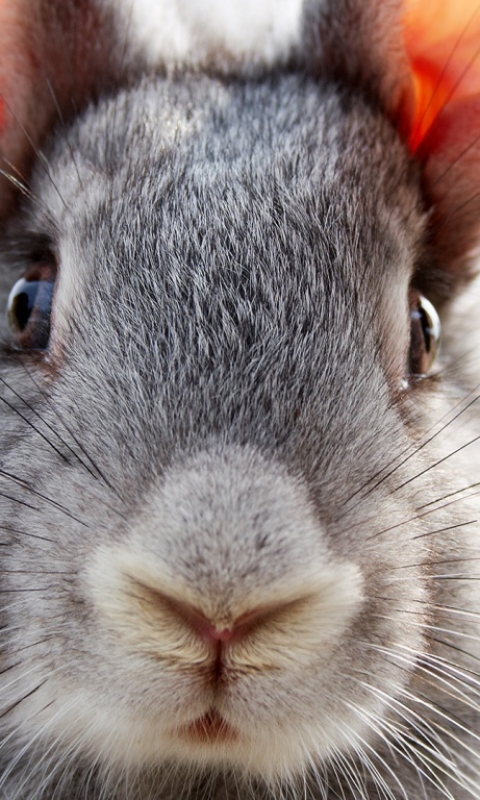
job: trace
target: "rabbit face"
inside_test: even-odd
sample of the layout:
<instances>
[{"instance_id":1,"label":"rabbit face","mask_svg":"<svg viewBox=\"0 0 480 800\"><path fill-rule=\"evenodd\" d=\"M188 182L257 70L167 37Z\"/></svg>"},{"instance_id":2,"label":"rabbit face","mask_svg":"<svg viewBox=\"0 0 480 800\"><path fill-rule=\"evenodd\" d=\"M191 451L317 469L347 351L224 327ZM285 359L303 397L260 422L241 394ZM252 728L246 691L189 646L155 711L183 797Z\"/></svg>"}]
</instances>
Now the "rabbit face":
<instances>
[{"instance_id":1,"label":"rabbit face","mask_svg":"<svg viewBox=\"0 0 480 800\"><path fill-rule=\"evenodd\" d=\"M12 757L6 773L13 786L34 785L61 785L73 755L77 765L94 759L102 774L120 783L123 770L150 775L170 764L227 769L268 781L294 780L311 766L323 770L336 758L366 759L416 711L407 705L438 589L431 586L427 565L442 544L442 530L452 524L447 511L421 516L417 508L441 493L426 469L451 446L414 451L438 398L427 398L420 413L414 399L420 390L409 376L409 286L424 225L416 174L388 122L366 106L316 82L290 77L249 86L193 77L185 83L155 79L90 109L51 153L51 174L38 169L32 190L35 200L24 213L21 233L10 233L11 262L17 265L31 242L43 241L43 259L57 266L48 349L41 355L18 354L2 374L35 409L25 415L20 397L10 392L2 470L18 479L1 508L9 565L1 579L4 593L23 593L2 610L8 646L2 727ZM403 487L419 473L414 492ZM377 156L388 147L388 163Z\"/></svg>"}]
</instances>

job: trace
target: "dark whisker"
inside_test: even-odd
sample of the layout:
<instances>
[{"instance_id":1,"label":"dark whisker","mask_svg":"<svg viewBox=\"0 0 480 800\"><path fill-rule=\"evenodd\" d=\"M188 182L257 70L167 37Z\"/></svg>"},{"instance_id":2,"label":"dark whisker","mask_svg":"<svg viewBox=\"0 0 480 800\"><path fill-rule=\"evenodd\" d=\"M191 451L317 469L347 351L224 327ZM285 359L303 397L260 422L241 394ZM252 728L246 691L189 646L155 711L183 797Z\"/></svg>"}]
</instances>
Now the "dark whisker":
<instances>
[{"instance_id":1,"label":"dark whisker","mask_svg":"<svg viewBox=\"0 0 480 800\"><path fill-rule=\"evenodd\" d=\"M418 126L420 128L443 81L449 66L453 59L459 47L480 10L480 6L479 5L469 19L459 36L446 61L434 87L433 91L425 108ZM449 103L466 75L473 65L480 52L478 50L456 83L452 88L444 104L444 108Z\"/></svg>"},{"instance_id":2,"label":"dark whisker","mask_svg":"<svg viewBox=\"0 0 480 800\"><path fill-rule=\"evenodd\" d=\"M7 673L13 669L15 669L21 666L22 666L22 662L15 662L15 663L1 669L0 671L0 675L3 675Z\"/></svg>"},{"instance_id":3,"label":"dark whisker","mask_svg":"<svg viewBox=\"0 0 480 800\"><path fill-rule=\"evenodd\" d=\"M480 134L473 138L465 148L452 160L441 174L437 178L431 185L431 190L446 177L449 173L461 160L463 158L480 142Z\"/></svg>"},{"instance_id":4,"label":"dark whisker","mask_svg":"<svg viewBox=\"0 0 480 800\"><path fill-rule=\"evenodd\" d=\"M480 435L477 435L467 442L440 459L431 464L423 470L407 480L392 490L392 494L400 490L420 477L449 459L473 444L478 441L480 441Z\"/></svg>"},{"instance_id":5,"label":"dark whisker","mask_svg":"<svg viewBox=\"0 0 480 800\"><path fill-rule=\"evenodd\" d=\"M48 425L36 411L37 416L44 422L76 458L92 477L98 481L98 475L108 488L114 493L117 498L123 502L123 499L118 491L107 478L96 462L91 456L75 434L67 424L49 396L39 386L32 374L24 364L23 367L35 387L52 410L55 415L85 457L98 474L96 476L75 451L70 447L53 427ZM120 511L104 503L105 506L116 513L123 518L123 516Z\"/></svg>"},{"instance_id":6,"label":"dark whisker","mask_svg":"<svg viewBox=\"0 0 480 800\"><path fill-rule=\"evenodd\" d=\"M447 498L454 497L465 492L480 486L480 482L476 482L455 491L453 491L443 495L442 496L420 506L416 509L419 511L432 505L434 505L447 499ZM459 500L463 499L467 500L472 497L478 496L478 492L468 495L462 498L458 498Z\"/></svg>"},{"instance_id":7,"label":"dark whisker","mask_svg":"<svg viewBox=\"0 0 480 800\"><path fill-rule=\"evenodd\" d=\"M48 430L55 435L64 446L81 464L96 480L98 477L92 473L76 453L60 435L56 429L46 421L38 411L21 395L13 387L10 383L0 376L0 380L12 394L24 404L34 416L42 422ZM25 370L38 390L41 391L38 386L33 380L28 370L25 365L23 365ZM43 399L47 399L47 395L42 392Z\"/></svg>"},{"instance_id":8,"label":"dark whisker","mask_svg":"<svg viewBox=\"0 0 480 800\"><path fill-rule=\"evenodd\" d=\"M48 682L45 680L41 683L10 706L0 714L0 720L4 717L17 707L23 702L44 686Z\"/></svg>"},{"instance_id":9,"label":"dark whisker","mask_svg":"<svg viewBox=\"0 0 480 800\"><path fill-rule=\"evenodd\" d=\"M480 656L475 655L472 653L459 646L444 640L438 638L428 633L427 638L436 643L444 646L458 652L463 655L468 657L480 663Z\"/></svg>"},{"instance_id":10,"label":"dark whisker","mask_svg":"<svg viewBox=\"0 0 480 800\"><path fill-rule=\"evenodd\" d=\"M429 575L429 580L448 581L452 580L455 581L480 581L480 575L474 576L462 573L454 574L441 575L443 574L435 575Z\"/></svg>"},{"instance_id":11,"label":"dark whisker","mask_svg":"<svg viewBox=\"0 0 480 800\"><path fill-rule=\"evenodd\" d=\"M0 594L26 594L35 592L44 592L50 590L52 590L56 587L52 586L44 586L42 587L31 587L27 588L5 589L0 589Z\"/></svg>"},{"instance_id":12,"label":"dark whisker","mask_svg":"<svg viewBox=\"0 0 480 800\"><path fill-rule=\"evenodd\" d=\"M12 651L12 655L16 655L27 650L48 642L55 638L54 634L51 635L42 639L26 645L16 648Z\"/></svg>"},{"instance_id":13,"label":"dark whisker","mask_svg":"<svg viewBox=\"0 0 480 800\"><path fill-rule=\"evenodd\" d=\"M416 521L439 511L440 511L464 498L458 498L442 505L427 511L422 514L417 514L413 517L383 529L366 538L366 542L375 538L405 525L410 524ZM424 534L420 534L412 538L422 538L425 536L431 536L450 531L450 530L472 524L472 520L454 525L435 530ZM357 524L365 524L365 521L363 521ZM372 519L376 519L373 516Z\"/></svg>"},{"instance_id":14,"label":"dark whisker","mask_svg":"<svg viewBox=\"0 0 480 800\"><path fill-rule=\"evenodd\" d=\"M411 537L411 540L416 540L429 537L435 535L446 532L449 532L456 529L470 525L475 524L478 520L472 520L460 523L432 531L430 531L420 534Z\"/></svg>"},{"instance_id":15,"label":"dark whisker","mask_svg":"<svg viewBox=\"0 0 480 800\"><path fill-rule=\"evenodd\" d=\"M40 513L40 509L18 498L11 496L8 495L2 492L0 492L0 497L2 497L13 502L15 502L33 510Z\"/></svg>"},{"instance_id":16,"label":"dark whisker","mask_svg":"<svg viewBox=\"0 0 480 800\"><path fill-rule=\"evenodd\" d=\"M5 398L2 396L0 396L0 400L15 413L28 425L61 457L66 463L70 465L70 461L68 459L45 435L17 408ZM5 383L4 379L0 377L1 382Z\"/></svg>"},{"instance_id":17,"label":"dark whisker","mask_svg":"<svg viewBox=\"0 0 480 800\"><path fill-rule=\"evenodd\" d=\"M474 202L480 198L480 192L476 192L466 200L460 204L455 208L445 217L440 220L436 225L432 227L432 232L438 232L451 223L452 218L462 211ZM477 211L475 207L472 212L477 216Z\"/></svg>"},{"instance_id":18,"label":"dark whisker","mask_svg":"<svg viewBox=\"0 0 480 800\"><path fill-rule=\"evenodd\" d=\"M0 575L7 574L7 575L14 574L42 575L75 575L76 573L71 570L58 571L42 570L10 570L0 569Z\"/></svg>"},{"instance_id":19,"label":"dark whisker","mask_svg":"<svg viewBox=\"0 0 480 800\"><path fill-rule=\"evenodd\" d=\"M369 484L374 480L386 469L406 452L411 448L406 448L360 487L357 491L348 498L347 503L350 503L352 499L358 495L364 488L369 487L368 491L361 497L362 500L370 495L383 483L412 458L433 441L460 417L472 406L480 400L480 394L476 394L474 398L447 422L437 431L431 436L411 451L408 456L399 463L372 486ZM441 421L452 411L450 411L442 417ZM458 405L458 403L451 409L454 410ZM430 430L436 426L431 426ZM470 391L467 398L471 393ZM439 424L438 421L435 425Z\"/></svg>"},{"instance_id":20,"label":"dark whisker","mask_svg":"<svg viewBox=\"0 0 480 800\"><path fill-rule=\"evenodd\" d=\"M23 531L18 530L18 529L3 525L4 526L0 526L0 530L15 534L15 535L28 537L41 540L49 543L53 543L52 539L29 532Z\"/></svg>"},{"instance_id":21,"label":"dark whisker","mask_svg":"<svg viewBox=\"0 0 480 800\"><path fill-rule=\"evenodd\" d=\"M89 526L70 512L66 507L49 497L33 489L28 482L3 470L0 470L0 476L8 479L24 487L32 494L40 498L46 502L54 506L64 513L67 516L82 525L88 528Z\"/></svg>"}]
</instances>

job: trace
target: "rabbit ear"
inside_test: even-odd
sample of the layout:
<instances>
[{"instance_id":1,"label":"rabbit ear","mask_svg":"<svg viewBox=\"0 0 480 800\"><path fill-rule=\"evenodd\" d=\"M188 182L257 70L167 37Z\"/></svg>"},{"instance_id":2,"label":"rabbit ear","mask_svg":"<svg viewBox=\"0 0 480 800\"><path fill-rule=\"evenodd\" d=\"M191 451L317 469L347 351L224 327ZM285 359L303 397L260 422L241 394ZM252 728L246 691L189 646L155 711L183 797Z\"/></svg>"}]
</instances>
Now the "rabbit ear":
<instances>
[{"instance_id":1,"label":"rabbit ear","mask_svg":"<svg viewBox=\"0 0 480 800\"><path fill-rule=\"evenodd\" d=\"M413 98L411 70L402 35L403 0L312 0L306 6L304 18L304 44L309 72L346 84L351 90L363 93L393 119L405 126L414 113L410 106Z\"/></svg>"},{"instance_id":2,"label":"rabbit ear","mask_svg":"<svg viewBox=\"0 0 480 800\"><path fill-rule=\"evenodd\" d=\"M464 282L473 272L480 241L480 5L478 0L430 0L423 2L408 0L404 12L404 37L414 80L414 112L410 121L408 138L410 149L422 165L424 194L431 214L428 236L428 257L419 281L435 286L441 301L456 284Z\"/></svg>"},{"instance_id":3,"label":"rabbit ear","mask_svg":"<svg viewBox=\"0 0 480 800\"><path fill-rule=\"evenodd\" d=\"M91 0L0 0L0 171L0 218L8 213L13 201L14 189L24 184L30 163L46 132L55 122L67 117L76 110L103 85L114 70L108 41L113 35L113 26L105 12Z\"/></svg>"},{"instance_id":4,"label":"rabbit ear","mask_svg":"<svg viewBox=\"0 0 480 800\"><path fill-rule=\"evenodd\" d=\"M480 0L324 0L320 3L311 0L310 13L306 13L307 57L310 68L360 91L391 118L420 166L425 204L430 213L427 235L427 258L419 271L418 282L438 303L447 298L455 287L465 281L473 271L474 256L480 240Z\"/></svg>"}]
</instances>

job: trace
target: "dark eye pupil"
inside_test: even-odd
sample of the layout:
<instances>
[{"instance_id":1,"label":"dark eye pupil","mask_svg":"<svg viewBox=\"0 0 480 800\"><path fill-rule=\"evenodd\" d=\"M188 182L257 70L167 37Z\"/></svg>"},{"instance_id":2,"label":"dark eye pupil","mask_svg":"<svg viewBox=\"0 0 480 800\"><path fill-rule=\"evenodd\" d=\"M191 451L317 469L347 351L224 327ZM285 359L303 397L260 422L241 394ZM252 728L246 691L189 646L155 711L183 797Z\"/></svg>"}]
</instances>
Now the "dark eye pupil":
<instances>
[{"instance_id":1,"label":"dark eye pupil","mask_svg":"<svg viewBox=\"0 0 480 800\"><path fill-rule=\"evenodd\" d=\"M420 307L418 311L423 333L425 348L426 351L429 355L432 351L433 345L432 337L433 333L432 326L432 321L423 307Z\"/></svg>"},{"instance_id":2,"label":"dark eye pupil","mask_svg":"<svg viewBox=\"0 0 480 800\"><path fill-rule=\"evenodd\" d=\"M10 293L7 309L7 315L10 328L20 346L25 349L34 349L41 350L47 348L50 334L50 318L54 284L54 281L49 279L41 280L22 278L14 285Z\"/></svg>"},{"instance_id":3,"label":"dark eye pupil","mask_svg":"<svg viewBox=\"0 0 480 800\"><path fill-rule=\"evenodd\" d=\"M410 311L411 323L411 340L409 358L410 375L423 376L428 374L435 358L440 336L440 322L437 314L431 303L423 297L418 294Z\"/></svg>"},{"instance_id":4,"label":"dark eye pupil","mask_svg":"<svg viewBox=\"0 0 480 800\"><path fill-rule=\"evenodd\" d=\"M9 316L12 327L17 327L19 331L24 331L27 325L35 305L35 299L37 296L39 288L39 281L28 282L23 279L15 285L16 292L13 296L8 309Z\"/></svg>"}]
</instances>

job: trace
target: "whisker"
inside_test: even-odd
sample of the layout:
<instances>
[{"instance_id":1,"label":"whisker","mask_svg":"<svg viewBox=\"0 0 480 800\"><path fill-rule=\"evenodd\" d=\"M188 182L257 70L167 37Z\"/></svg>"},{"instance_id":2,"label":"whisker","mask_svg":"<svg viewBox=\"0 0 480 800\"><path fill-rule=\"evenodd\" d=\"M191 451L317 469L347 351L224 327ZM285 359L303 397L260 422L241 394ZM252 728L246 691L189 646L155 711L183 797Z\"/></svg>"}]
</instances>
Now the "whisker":
<instances>
[{"instance_id":1,"label":"whisker","mask_svg":"<svg viewBox=\"0 0 480 800\"><path fill-rule=\"evenodd\" d=\"M0 492L0 497L4 497L3 498L13 502L17 503L37 512L40 512L40 508L33 506L25 501L2 492Z\"/></svg>"},{"instance_id":2,"label":"whisker","mask_svg":"<svg viewBox=\"0 0 480 800\"><path fill-rule=\"evenodd\" d=\"M465 562L468 563L480 561L480 557L474 557L468 556L466 557L459 557L444 559L439 559L428 561L427 560L409 564L404 564L394 567L391 572L422 567L430 567L444 564L457 563L461 563ZM424 534L411 538L414 539L423 538Z\"/></svg>"},{"instance_id":3,"label":"whisker","mask_svg":"<svg viewBox=\"0 0 480 800\"><path fill-rule=\"evenodd\" d=\"M438 185L449 173L480 141L480 134L472 139L469 143L448 165L443 171L436 179L431 185L431 189ZM480 52L476 55L480 54Z\"/></svg>"},{"instance_id":4,"label":"whisker","mask_svg":"<svg viewBox=\"0 0 480 800\"><path fill-rule=\"evenodd\" d=\"M394 489L392 489L392 494L400 490L431 470L443 463L466 448L478 441L480 441L480 435L478 435L469 440L468 442L460 446L456 449L452 451L447 455L439 459L412 477L406 480Z\"/></svg>"},{"instance_id":5,"label":"whisker","mask_svg":"<svg viewBox=\"0 0 480 800\"><path fill-rule=\"evenodd\" d=\"M105 484L115 495L119 499L123 502L123 499L117 489L111 483L95 461L67 424L49 396L44 392L26 366L24 364L24 369L29 377L33 384L45 400L74 442L91 465L98 474ZM93 478L98 479L97 475L95 475L78 455L78 454L66 445ZM106 506L123 518L123 516L120 511L104 503ZM52 428L53 432L59 437L63 444L65 444L64 440L60 436L56 430Z\"/></svg>"},{"instance_id":6,"label":"whisker","mask_svg":"<svg viewBox=\"0 0 480 800\"><path fill-rule=\"evenodd\" d=\"M32 696L47 683L47 678L39 684L30 691L17 700L12 704L5 710L0 713L0 720L4 718L8 714L16 708L23 702ZM5 741L5 740L1 743L0 748L2 747Z\"/></svg>"},{"instance_id":7,"label":"whisker","mask_svg":"<svg viewBox=\"0 0 480 800\"><path fill-rule=\"evenodd\" d=\"M446 640L440 639L436 636L431 636L427 637L433 642L437 644L453 650L458 653L480 663L480 656L474 654L458 645L453 643Z\"/></svg>"},{"instance_id":8,"label":"whisker","mask_svg":"<svg viewBox=\"0 0 480 800\"><path fill-rule=\"evenodd\" d=\"M437 431L431 436L413 449L406 458L399 463L376 483L372 486L370 486L372 480L375 480L386 469L407 451L410 450L410 446L404 449L399 456L393 459L366 482L353 494L345 502L350 503L362 490L368 486L368 491L360 499L364 499L370 495L390 477L394 474L411 459L438 437L458 419L471 407L477 403L480 398L480 394L475 394L474 398L448 421ZM427 433L431 430L458 407L458 403L436 423L428 429ZM470 392L465 396L467 397L472 393Z\"/></svg>"},{"instance_id":9,"label":"whisker","mask_svg":"<svg viewBox=\"0 0 480 800\"><path fill-rule=\"evenodd\" d=\"M75 153L72 147L69 135L68 127L65 122L56 94L49 79L45 78L46 84L55 107L56 112L61 124L65 136L65 140L72 160L81 189L84 190L84 185L81 178Z\"/></svg>"},{"instance_id":10,"label":"whisker","mask_svg":"<svg viewBox=\"0 0 480 800\"><path fill-rule=\"evenodd\" d=\"M421 534L417 534L411 537L412 541L421 539L440 534L445 532L449 532L474 524L475 524L479 521L475 519L453 525L447 526L443 528L434 530L435 531L429 531ZM441 561L436 563L442 563Z\"/></svg>"},{"instance_id":11,"label":"whisker","mask_svg":"<svg viewBox=\"0 0 480 800\"><path fill-rule=\"evenodd\" d=\"M432 652L431 650L427 652L419 651L400 642L395 642L394 649L379 645L370 643L366 643L367 647L389 657L393 657L398 660L405 660L411 668L411 657L414 656L418 664L422 660L429 664L431 663L439 669L447 670L455 675L456 679L468 685L472 683L474 687L480 689L480 676L480 672L470 670L463 666L460 668L448 660ZM403 655L398 651L403 651L409 654L409 657Z\"/></svg>"},{"instance_id":12,"label":"whisker","mask_svg":"<svg viewBox=\"0 0 480 800\"><path fill-rule=\"evenodd\" d=\"M382 739L405 760L413 766L417 774L422 774L429 783L440 789L450 800L455 800L433 769L431 765L425 763L425 756L420 755L416 750L417 761L412 761L404 751L399 742L391 737L392 732L398 735L399 731L384 720L375 718L367 711L355 704L348 702L342 697L342 702L348 707L356 712L377 734ZM434 765L440 769L440 765L435 762ZM387 738L386 731L391 735ZM417 763L420 758L421 764ZM430 770L425 773L425 769ZM406 744L403 739L403 744ZM451 777L449 773L446 774Z\"/></svg>"},{"instance_id":13,"label":"whisker","mask_svg":"<svg viewBox=\"0 0 480 800\"><path fill-rule=\"evenodd\" d=\"M68 445L55 428L46 421L34 406L30 403L11 386L4 378L0 377L0 382L18 399L34 414L36 418L40 420L45 427L51 431L59 440L92 476L97 480L98 478L93 472L92 473L79 457L77 453ZM25 365L23 365L24 369L36 387L40 392L38 385L33 379L29 371ZM44 399L48 396L42 392Z\"/></svg>"},{"instance_id":14,"label":"whisker","mask_svg":"<svg viewBox=\"0 0 480 800\"><path fill-rule=\"evenodd\" d=\"M44 541L48 543L53 543L53 540L47 537L36 534L30 532L18 530L18 529L3 525L4 526L0 526L0 530L14 534L20 536L32 538Z\"/></svg>"},{"instance_id":15,"label":"whisker","mask_svg":"<svg viewBox=\"0 0 480 800\"><path fill-rule=\"evenodd\" d=\"M428 727L429 733L434 728L434 737L450 755L455 755L456 760L461 760L466 764L470 762L457 750L453 750L445 741L445 736L452 740L471 756L480 759L480 755L470 747L467 743L460 739L448 728L436 721L430 720ZM402 695L413 702L422 705L435 714L439 714L446 721L455 725L457 721L454 715L443 713L444 709L436 703L420 696L414 695L403 690ZM444 755L438 752L436 747L432 750L430 746L426 751L441 759L437 766L447 775L458 778L458 765L447 756L446 761ZM406 706L396 698L391 697L380 691L380 696L390 704L399 713L403 716L406 711L406 720L411 712L411 708ZM373 695L379 695L378 687L368 685ZM463 779L468 781L472 787L476 787L475 782L462 774ZM419 720L424 728L424 719L418 715ZM417 745L424 746L424 742L420 740ZM469 733L468 728L463 731ZM448 768L448 773L444 767Z\"/></svg>"},{"instance_id":16,"label":"whisker","mask_svg":"<svg viewBox=\"0 0 480 800\"><path fill-rule=\"evenodd\" d=\"M0 477L8 479L15 483L19 484L27 489L30 493L57 508L65 515L71 519L88 528L90 526L71 513L70 511L57 501L33 489L28 482L12 474L0 469Z\"/></svg>"},{"instance_id":17,"label":"whisker","mask_svg":"<svg viewBox=\"0 0 480 800\"><path fill-rule=\"evenodd\" d=\"M8 109L10 113L22 132L33 151L37 159L42 166L45 173L65 208L68 212L69 208L51 175L49 163L45 155L40 148L36 146L32 138L29 134L27 130L13 110L4 95L0 93L0 97Z\"/></svg>"},{"instance_id":18,"label":"whisker","mask_svg":"<svg viewBox=\"0 0 480 800\"><path fill-rule=\"evenodd\" d=\"M18 409L4 397L0 395L0 400L15 413L30 427L58 454L63 461L70 465L70 461L68 459L48 438L45 434L41 431ZM0 376L0 382L5 383L4 379Z\"/></svg>"},{"instance_id":19,"label":"whisker","mask_svg":"<svg viewBox=\"0 0 480 800\"><path fill-rule=\"evenodd\" d=\"M474 202L480 198L480 192L476 192L466 200L457 206L445 217L435 226L431 228L435 232L441 231L444 228L451 224L452 219L460 212L462 211ZM474 208L475 219L478 211Z\"/></svg>"},{"instance_id":20,"label":"whisker","mask_svg":"<svg viewBox=\"0 0 480 800\"><path fill-rule=\"evenodd\" d=\"M452 491L422 505L422 506L417 507L417 511L423 510L423 509L449 498L470 490L480 486L480 482L476 482L455 491ZM479 492L477 492L470 495L466 495L465 497L459 499L467 499L478 496Z\"/></svg>"},{"instance_id":21,"label":"whisker","mask_svg":"<svg viewBox=\"0 0 480 800\"><path fill-rule=\"evenodd\" d=\"M365 539L367 542L401 527L415 522L439 511L443 510L453 504L454 504L465 498L458 498L435 508L409 518L401 522L380 530L381 531L376 532ZM439 529L423 534L419 534L412 538L422 538L425 536L436 535L472 524L472 521L468 521ZM356 524L364 525L371 520L367 520ZM377 517L371 517L372 521Z\"/></svg>"},{"instance_id":22,"label":"whisker","mask_svg":"<svg viewBox=\"0 0 480 800\"><path fill-rule=\"evenodd\" d=\"M411 619L402 621L410 626L416 628L426 631L433 631L451 635L460 639L465 639L477 642L478 640L478 636L453 629L447 628L437 625L431 624L424 622L417 622ZM398 618L385 614L379 614L372 614L374 618L397 622ZM414 615L416 612L410 612L410 615Z\"/></svg>"},{"instance_id":23,"label":"whisker","mask_svg":"<svg viewBox=\"0 0 480 800\"><path fill-rule=\"evenodd\" d=\"M46 210L44 205L42 201L37 197L36 197L22 180L17 178L11 173L4 170L0 168L0 175L2 176L10 183L25 197L26 197L41 209Z\"/></svg>"},{"instance_id":24,"label":"whisker","mask_svg":"<svg viewBox=\"0 0 480 800\"><path fill-rule=\"evenodd\" d=\"M478 5L462 30L443 67L439 75L428 102L417 125L417 130L421 130L423 124L426 116L430 108L441 85L449 67L453 59L475 18L479 12L480 9ZM468 71L472 66L478 56L477 52L472 61L468 66L468 68L457 83L453 87L444 104L445 107L451 100Z\"/></svg>"}]
</instances>

